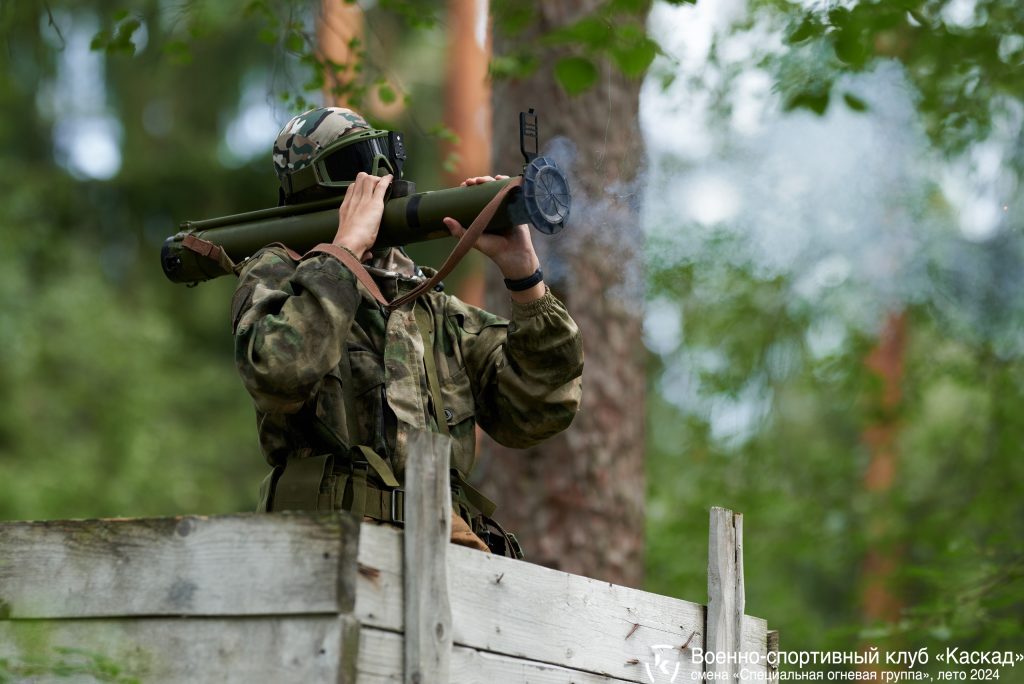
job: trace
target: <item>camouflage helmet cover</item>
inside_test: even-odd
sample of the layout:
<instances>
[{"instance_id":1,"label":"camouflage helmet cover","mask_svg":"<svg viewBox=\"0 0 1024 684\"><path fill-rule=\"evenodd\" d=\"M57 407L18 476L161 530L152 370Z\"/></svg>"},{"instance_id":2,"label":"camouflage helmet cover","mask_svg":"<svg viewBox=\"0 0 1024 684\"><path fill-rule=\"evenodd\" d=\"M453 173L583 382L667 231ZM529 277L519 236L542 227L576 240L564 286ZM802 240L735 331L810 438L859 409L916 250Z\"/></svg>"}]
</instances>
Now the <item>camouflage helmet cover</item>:
<instances>
[{"instance_id":1,"label":"camouflage helmet cover","mask_svg":"<svg viewBox=\"0 0 1024 684\"><path fill-rule=\"evenodd\" d=\"M361 115L349 109L337 107L323 107L309 110L292 118L282 129L273 145L273 162L278 178L282 179L289 173L309 165L321 149L351 132L372 128Z\"/></svg>"}]
</instances>

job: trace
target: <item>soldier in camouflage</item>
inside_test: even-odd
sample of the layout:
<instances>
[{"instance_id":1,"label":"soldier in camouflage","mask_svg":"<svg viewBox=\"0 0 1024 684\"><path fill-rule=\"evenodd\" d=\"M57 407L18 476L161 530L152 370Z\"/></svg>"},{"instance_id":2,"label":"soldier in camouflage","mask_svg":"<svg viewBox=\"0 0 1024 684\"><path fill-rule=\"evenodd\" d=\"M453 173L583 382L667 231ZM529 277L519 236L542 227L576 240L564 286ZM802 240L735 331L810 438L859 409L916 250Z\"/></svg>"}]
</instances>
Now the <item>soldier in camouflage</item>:
<instances>
[{"instance_id":1,"label":"soldier in camouflage","mask_svg":"<svg viewBox=\"0 0 1024 684\"><path fill-rule=\"evenodd\" d=\"M332 251L340 247L359 258L389 301L410 290L427 275L399 249L371 252L382 216L385 193L393 177L360 173L344 195L336 238L298 258L283 246L268 246L244 263L232 305L236 365L255 403L262 451L273 469L261 489L261 509L349 510L382 521L400 521L404 474L409 436L415 429L442 432L452 439L453 508L452 541L484 550L496 544L486 523L494 507L465 482L475 464L476 424L503 445L525 449L568 427L580 405L583 355L579 331L563 305L539 279L539 263L526 225L500 235L484 234L475 246L500 268L508 282L523 281L527 287L512 292L511 322L434 290L387 313ZM342 108L320 108L295 117L283 129L274 146L274 163L280 177L311 163L320 149L344 136L371 128L358 114ZM457 238L465 231L455 220L445 222ZM467 179L466 184L490 182L490 176Z\"/></svg>"}]
</instances>

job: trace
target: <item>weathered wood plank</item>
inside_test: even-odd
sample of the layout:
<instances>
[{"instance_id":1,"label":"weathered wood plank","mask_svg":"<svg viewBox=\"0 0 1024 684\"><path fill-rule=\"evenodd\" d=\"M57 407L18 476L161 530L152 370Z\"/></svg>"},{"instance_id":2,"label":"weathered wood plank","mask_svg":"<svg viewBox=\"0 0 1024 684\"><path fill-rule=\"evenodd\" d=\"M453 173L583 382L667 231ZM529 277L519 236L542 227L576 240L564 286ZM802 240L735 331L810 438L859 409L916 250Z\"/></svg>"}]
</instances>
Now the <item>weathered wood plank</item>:
<instances>
[{"instance_id":1,"label":"weathered wood plank","mask_svg":"<svg viewBox=\"0 0 1024 684\"><path fill-rule=\"evenodd\" d=\"M728 654L738 654L744 645L743 632L743 620L745 603L742 564L742 516L726 509L713 507L710 512L708 566L707 651L714 656L706 666L707 672L734 682L738 669L735 661L729 662Z\"/></svg>"},{"instance_id":2,"label":"weathered wood plank","mask_svg":"<svg viewBox=\"0 0 1024 684\"><path fill-rule=\"evenodd\" d=\"M485 652L461 646L455 646L452 651L449 680L443 680L456 684L521 684L526 681L532 684L629 684L629 680L618 679L534 661ZM360 634L359 657L357 667L359 684L396 684L402 681L396 663L400 661L402 653L402 636L392 632L364 627ZM651 670L657 681L668 682L670 678L655 670ZM646 664L638 662L633 668L643 671ZM677 677L676 682L683 682L682 677Z\"/></svg>"},{"instance_id":3,"label":"weathered wood plank","mask_svg":"<svg viewBox=\"0 0 1024 684\"><path fill-rule=\"evenodd\" d=\"M779 630L771 630L767 632L767 652L777 654L779 653ZM778 675L778 671L777 660L775 665L768 664L768 672L771 678L770 681L777 681Z\"/></svg>"},{"instance_id":4,"label":"weathered wood plank","mask_svg":"<svg viewBox=\"0 0 1024 684\"><path fill-rule=\"evenodd\" d=\"M747 615L743 616L742 631L741 651L765 655L767 651L768 636L767 621L761 618Z\"/></svg>"},{"instance_id":5,"label":"weathered wood plank","mask_svg":"<svg viewBox=\"0 0 1024 684\"><path fill-rule=\"evenodd\" d=\"M216 682L230 684L251 684L261 682L354 682L359 643L359 624L352 616L305 616L297 617L190 618L157 618L0 621L0 656L15 668L31 663L44 665L43 673L26 679L35 682L67 681L45 671L60 662L87 663L99 656L121 668L121 672L148 684L194 682ZM71 654L60 649L75 649Z\"/></svg>"},{"instance_id":6,"label":"weathered wood plank","mask_svg":"<svg viewBox=\"0 0 1024 684\"><path fill-rule=\"evenodd\" d=\"M449 545L451 518L451 497L449 468L451 440L443 435L422 430L410 434L408 452L417 456L406 461L406 473L404 555L404 622L406 626L404 656L406 684L422 684L448 681L449 663L452 646L452 617L448 591L447 552Z\"/></svg>"},{"instance_id":7,"label":"weathered wood plank","mask_svg":"<svg viewBox=\"0 0 1024 684\"><path fill-rule=\"evenodd\" d=\"M0 605L10 617L22 618L181 615L250 615L349 612L354 601L353 590L359 526L348 514L247 514L211 517L188 516L174 518L0 523Z\"/></svg>"},{"instance_id":8,"label":"weathered wood plank","mask_svg":"<svg viewBox=\"0 0 1024 684\"><path fill-rule=\"evenodd\" d=\"M317 659L272 660L279 642L294 644L294 650L335 638L317 626L349 611L369 629L397 632L403 630L403 535L399 529L364 522L361 534L349 516L323 514L277 514L155 520L0 523L0 614L27 617L142 615L137 620L91 619L48 622L0 620L0 657L32 645L82 647L139 665L158 664L157 675L143 681L197 680L183 670L169 670L156 655L197 649L188 661L206 663L254 644L253 652L268 651L268 663L227 681L325 681ZM455 546L446 546L447 572L452 578L450 635L455 644L447 680L460 681L502 681L651 682L646 668L652 668L657 680L691 681L703 668L689 657L693 648L705 649L705 609L700 605L643 592ZM741 628L732 627L741 649L764 655L769 648L766 621L744 615ZM394 633L393 669L378 673L380 677L402 678L402 636ZM151 649L132 651L136 633ZM186 620L161 618L168 615L209 616ZM358 538L359 575L355 576L355 542ZM358 623L351 621L346 632L351 640ZM334 654L352 654L354 649L337 647ZM171 634L172 627L185 630L187 638ZM294 676L287 667L306 667Z\"/></svg>"},{"instance_id":9,"label":"weathered wood plank","mask_svg":"<svg viewBox=\"0 0 1024 684\"><path fill-rule=\"evenodd\" d=\"M615 585L452 545L448 550L454 643L462 646L615 677L623 680L649 683L649 679L629 661L653 662L657 653L674 668L675 653L664 646L687 646L686 653L681 653L678 683L703 670L700 664L691 663L690 649L704 647L704 606ZM361 535L359 559L361 570L357 583L356 614L365 625L395 631L403 630L401 595L401 532L386 526L364 523ZM745 631L750 643L766 643L765 621L747 617Z\"/></svg>"}]
</instances>

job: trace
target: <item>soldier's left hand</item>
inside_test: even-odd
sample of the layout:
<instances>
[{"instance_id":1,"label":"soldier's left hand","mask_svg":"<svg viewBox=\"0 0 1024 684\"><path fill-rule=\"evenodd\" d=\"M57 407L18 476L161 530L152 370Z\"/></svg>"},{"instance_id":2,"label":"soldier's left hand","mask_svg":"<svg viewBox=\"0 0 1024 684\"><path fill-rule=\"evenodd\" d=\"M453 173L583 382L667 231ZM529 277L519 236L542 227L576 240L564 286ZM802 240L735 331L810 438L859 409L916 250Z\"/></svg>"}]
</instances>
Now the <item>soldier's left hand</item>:
<instances>
[{"instance_id":1,"label":"soldier's left hand","mask_svg":"<svg viewBox=\"0 0 1024 684\"><path fill-rule=\"evenodd\" d=\"M503 233L483 233L475 244L475 248L490 258L500 269L505 278L515 280L529 277L541 266L535 251L528 226L522 223ZM460 238L467 231L455 218L447 217L443 220L453 237ZM499 175L497 176L483 176L470 178L461 183L462 187L505 179L509 176Z\"/></svg>"}]
</instances>

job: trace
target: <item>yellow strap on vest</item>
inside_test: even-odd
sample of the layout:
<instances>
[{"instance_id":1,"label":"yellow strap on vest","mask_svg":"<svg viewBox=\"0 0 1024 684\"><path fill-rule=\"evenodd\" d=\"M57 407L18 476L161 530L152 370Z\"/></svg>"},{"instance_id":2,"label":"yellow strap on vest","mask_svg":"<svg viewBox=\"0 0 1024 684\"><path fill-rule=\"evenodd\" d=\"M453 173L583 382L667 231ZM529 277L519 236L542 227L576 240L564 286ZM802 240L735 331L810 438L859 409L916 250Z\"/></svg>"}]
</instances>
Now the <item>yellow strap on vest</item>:
<instances>
[{"instance_id":1,"label":"yellow strap on vest","mask_svg":"<svg viewBox=\"0 0 1024 684\"><path fill-rule=\"evenodd\" d=\"M399 482L385 459L370 447L363 445L359 445L354 448L362 454L369 466L373 469L384 484L389 487L396 488L400 486Z\"/></svg>"},{"instance_id":2,"label":"yellow strap on vest","mask_svg":"<svg viewBox=\"0 0 1024 684\"><path fill-rule=\"evenodd\" d=\"M434 417L440 433L450 437L450 433L437 371L436 360L433 352L434 346L435 329L432 324L431 312L427 308L420 300L415 307L415 316L424 346L424 362L432 399ZM464 500L468 505L469 518L473 516L473 508L477 512L489 517L495 512L496 505L480 492L469 484L459 470L453 467L451 471L453 482L453 488L458 490L456 496L460 503Z\"/></svg>"},{"instance_id":3,"label":"yellow strap on vest","mask_svg":"<svg viewBox=\"0 0 1024 684\"><path fill-rule=\"evenodd\" d=\"M431 396L434 416L439 432L444 435L450 436L443 399L441 392L434 352L434 330L431 314L424 304L418 302L414 307L416 320L423 343L424 351L424 363Z\"/></svg>"}]
</instances>

